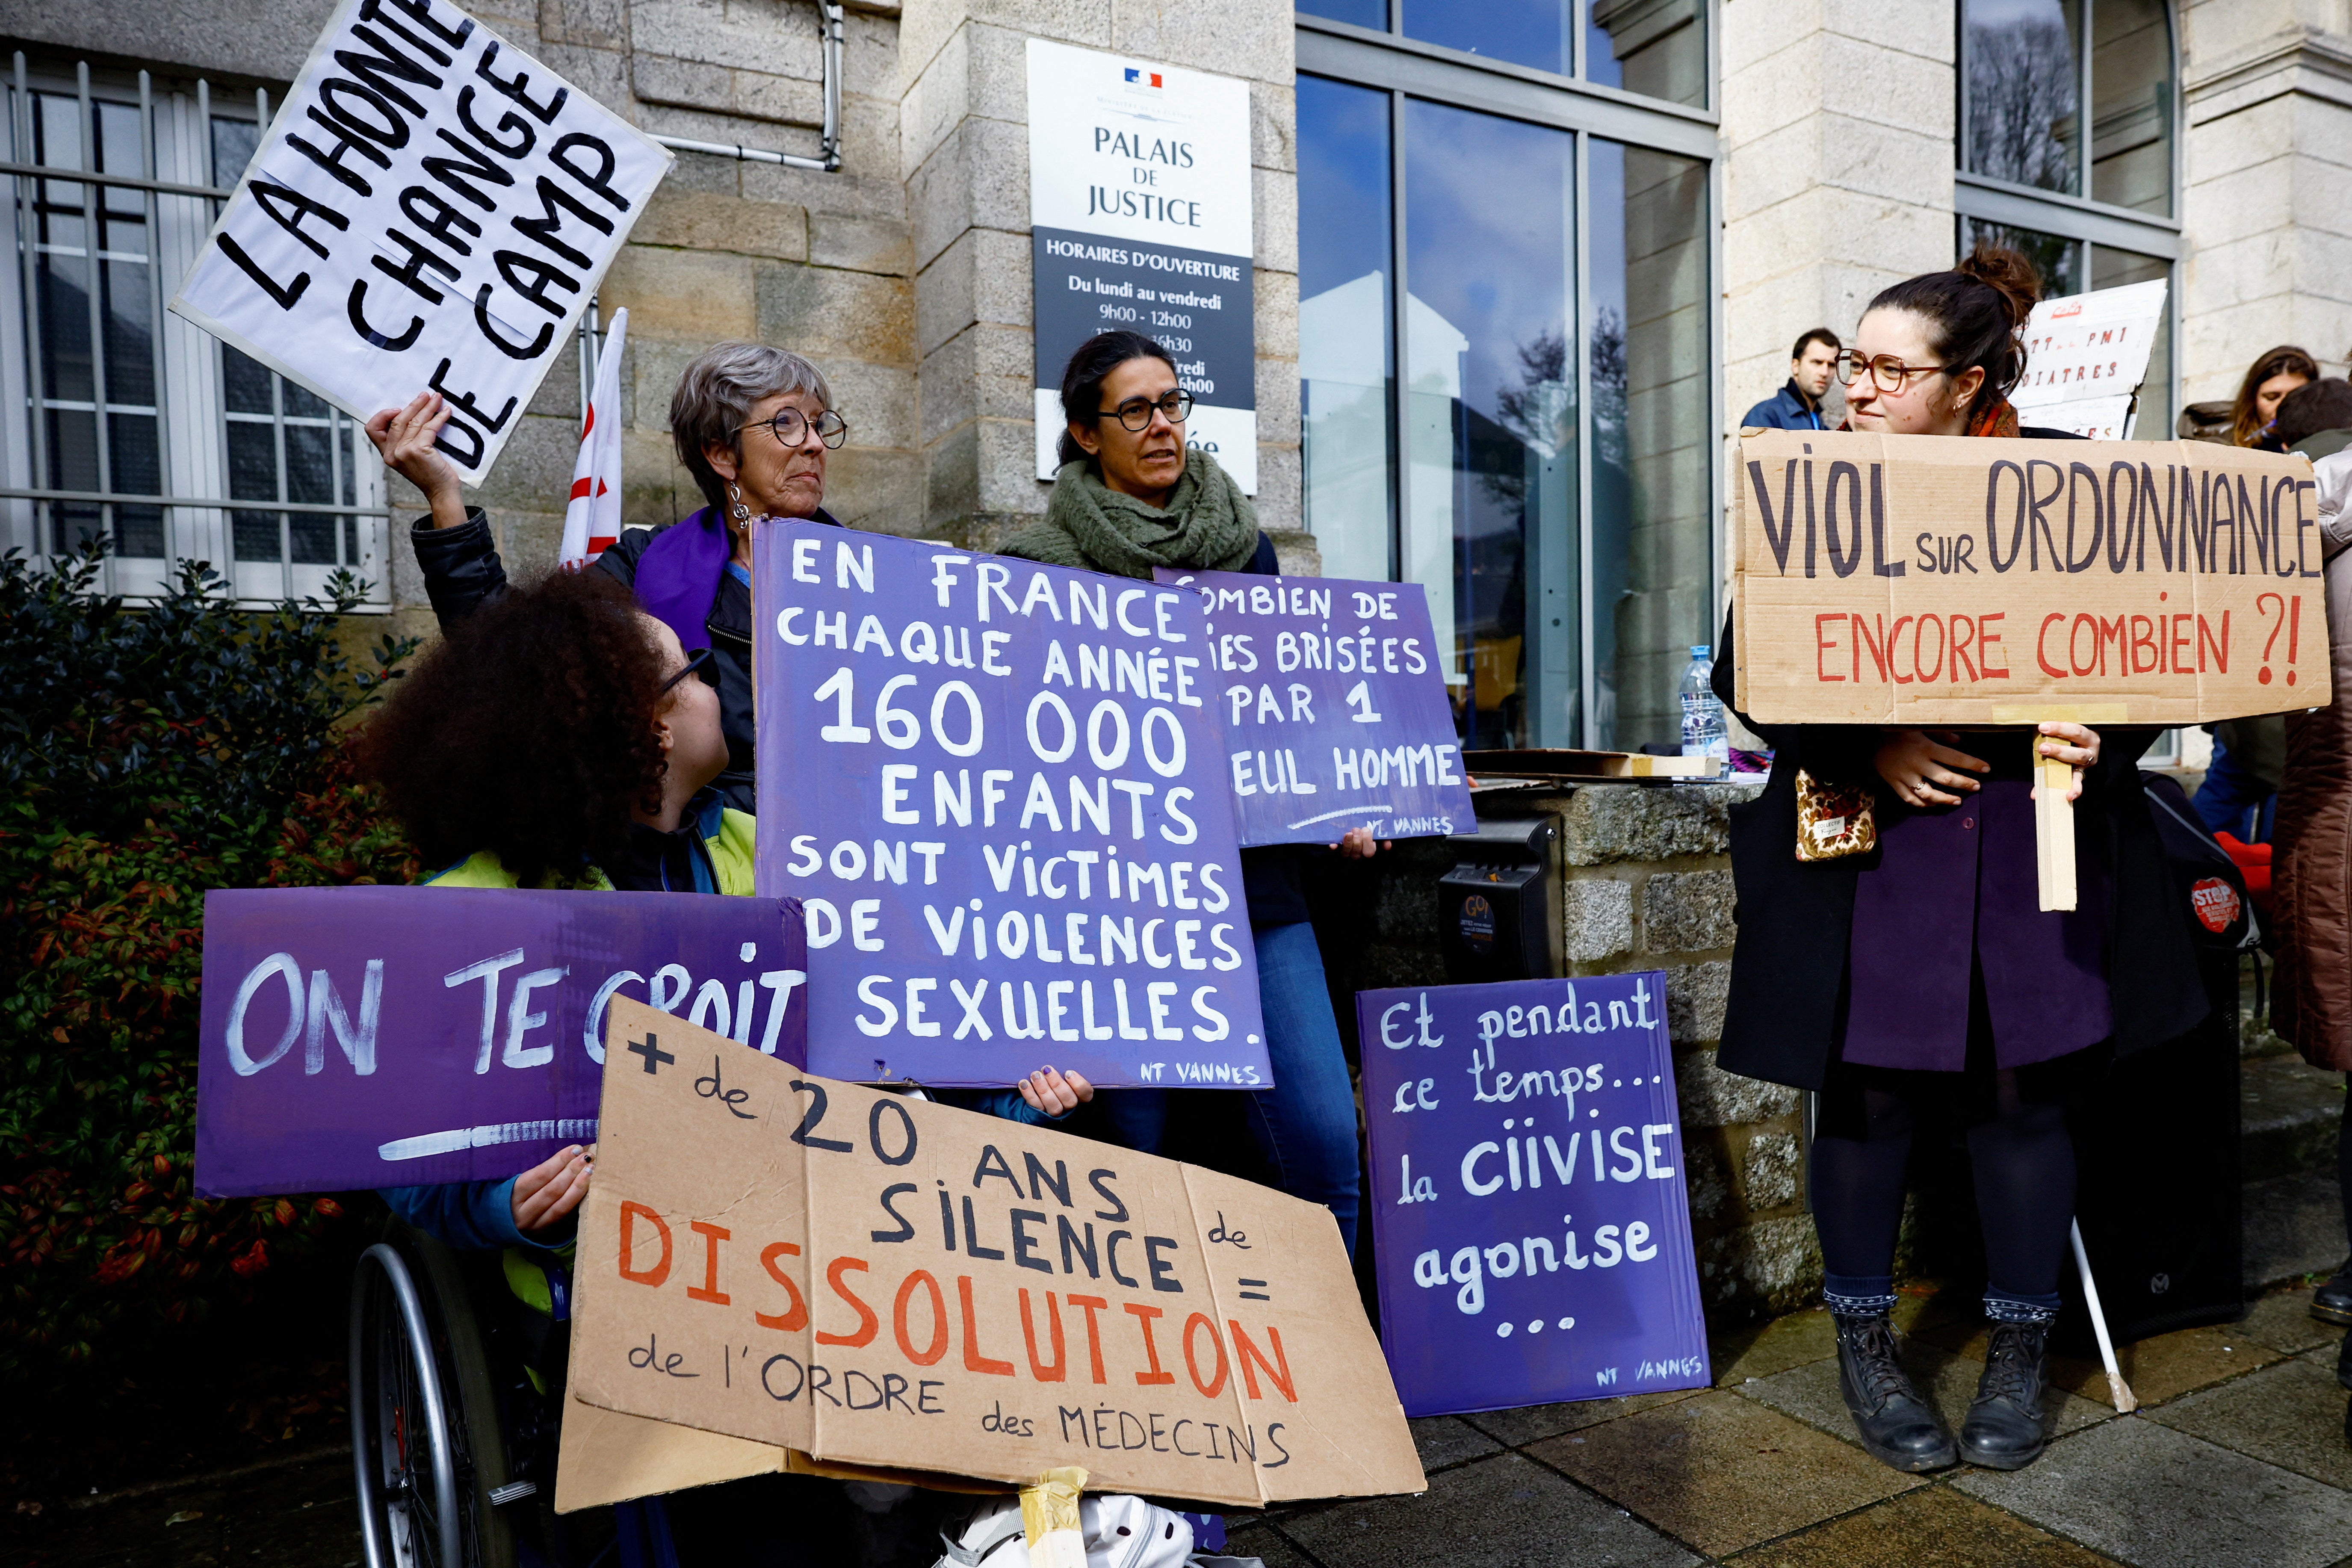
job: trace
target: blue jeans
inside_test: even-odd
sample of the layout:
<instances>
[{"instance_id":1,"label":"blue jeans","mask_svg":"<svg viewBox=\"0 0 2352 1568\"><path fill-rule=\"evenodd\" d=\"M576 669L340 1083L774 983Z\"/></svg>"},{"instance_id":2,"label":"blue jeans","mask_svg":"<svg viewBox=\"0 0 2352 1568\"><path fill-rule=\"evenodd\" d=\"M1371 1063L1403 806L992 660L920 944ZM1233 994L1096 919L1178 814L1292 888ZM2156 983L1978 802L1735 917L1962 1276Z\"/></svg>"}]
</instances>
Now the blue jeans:
<instances>
[{"instance_id":1,"label":"blue jeans","mask_svg":"<svg viewBox=\"0 0 2352 1568\"><path fill-rule=\"evenodd\" d=\"M1254 928L1261 1001L1275 1089L1248 1095L1250 1127L1284 1192L1331 1209L1351 1258L1355 1248L1361 1183L1353 1089L1312 924L1303 921Z\"/></svg>"},{"instance_id":2,"label":"blue jeans","mask_svg":"<svg viewBox=\"0 0 2352 1568\"><path fill-rule=\"evenodd\" d=\"M2192 803L2210 833L2229 832L2245 843L2268 842L2275 809L2276 795L2247 771L2216 739L2208 772ZM2250 830L2248 816L2259 811Z\"/></svg>"},{"instance_id":3,"label":"blue jeans","mask_svg":"<svg viewBox=\"0 0 2352 1568\"><path fill-rule=\"evenodd\" d=\"M1353 1089L1312 925L1304 921L1254 928L1261 1003L1275 1089L1246 1094L1249 1126L1282 1191L1331 1209L1351 1258L1355 1248L1361 1185ZM1096 1100L1108 1141L1146 1152L1159 1152L1165 1125L1167 1097L1160 1089L1105 1090Z\"/></svg>"}]
</instances>

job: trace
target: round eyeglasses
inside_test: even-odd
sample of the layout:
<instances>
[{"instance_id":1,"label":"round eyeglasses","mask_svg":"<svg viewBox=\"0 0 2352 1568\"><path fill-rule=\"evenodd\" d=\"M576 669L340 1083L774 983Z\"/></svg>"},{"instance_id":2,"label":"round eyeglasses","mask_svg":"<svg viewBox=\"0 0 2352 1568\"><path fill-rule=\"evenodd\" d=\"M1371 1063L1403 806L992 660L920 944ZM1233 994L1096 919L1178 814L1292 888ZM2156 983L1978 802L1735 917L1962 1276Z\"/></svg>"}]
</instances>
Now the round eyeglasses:
<instances>
[{"instance_id":1,"label":"round eyeglasses","mask_svg":"<svg viewBox=\"0 0 2352 1568\"><path fill-rule=\"evenodd\" d=\"M1943 371L1948 367L1938 365L1908 365L1888 353L1867 358L1855 350L1842 351L1834 363L1839 381L1849 385L1868 371L1875 386L1882 392L1893 393L1900 390L1909 376Z\"/></svg>"},{"instance_id":2,"label":"round eyeglasses","mask_svg":"<svg viewBox=\"0 0 2352 1568\"><path fill-rule=\"evenodd\" d=\"M740 432L759 427L769 427L778 441L787 448L803 445L811 422L798 409L787 406L778 411L770 420L758 421L738 427ZM827 410L819 415L814 423L818 438L827 449L839 449L845 442L848 427L845 419L835 411Z\"/></svg>"},{"instance_id":3,"label":"round eyeglasses","mask_svg":"<svg viewBox=\"0 0 2352 1568\"><path fill-rule=\"evenodd\" d=\"M1117 417L1125 428L1134 433L1149 429L1154 411L1165 417L1171 425L1180 425L1185 422L1194 403L1192 395L1180 389L1171 391L1155 401L1139 397L1129 399L1115 409L1098 414L1097 419Z\"/></svg>"}]
</instances>

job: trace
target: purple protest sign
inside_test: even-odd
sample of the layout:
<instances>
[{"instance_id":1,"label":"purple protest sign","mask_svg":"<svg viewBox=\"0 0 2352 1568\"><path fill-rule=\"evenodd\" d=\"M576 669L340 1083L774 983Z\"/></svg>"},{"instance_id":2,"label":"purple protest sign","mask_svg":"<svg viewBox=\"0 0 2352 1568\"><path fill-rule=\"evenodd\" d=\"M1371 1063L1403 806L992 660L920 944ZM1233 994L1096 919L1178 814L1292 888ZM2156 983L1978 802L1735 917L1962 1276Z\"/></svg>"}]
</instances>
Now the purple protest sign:
<instances>
[{"instance_id":1,"label":"purple protest sign","mask_svg":"<svg viewBox=\"0 0 2352 1568\"><path fill-rule=\"evenodd\" d=\"M809 914L813 1070L854 1081L908 1079L944 1085L1007 1084L1050 1062L1108 1087L1165 1083L1257 1089L1270 1085L1251 942L1198 601L1181 590L803 522L766 524L754 535L760 835L755 879L763 894L802 898Z\"/></svg>"},{"instance_id":2,"label":"purple protest sign","mask_svg":"<svg viewBox=\"0 0 2352 1568\"><path fill-rule=\"evenodd\" d=\"M1192 588L1209 617L1230 788L1243 845L1335 842L1352 826L1370 826L1381 838L1448 835L1474 819L1471 798L1423 590L1419 584L1160 570L1159 580Z\"/></svg>"},{"instance_id":3,"label":"purple protest sign","mask_svg":"<svg viewBox=\"0 0 2352 1568\"><path fill-rule=\"evenodd\" d=\"M1687 1209L1662 973L1374 991L1357 995L1370 1155L1367 1199L1377 1238L1382 1340L1403 1406L1414 1416L1697 1387L1711 1382Z\"/></svg>"},{"instance_id":4,"label":"purple protest sign","mask_svg":"<svg viewBox=\"0 0 2352 1568\"><path fill-rule=\"evenodd\" d=\"M602 1079L604 1016L611 996L623 994L803 1066L807 1033L803 921L791 900L660 893L360 887L330 889L216 890L206 895L195 1183L217 1197L420 1184L512 1176L569 1143L593 1140Z\"/></svg>"}]
</instances>

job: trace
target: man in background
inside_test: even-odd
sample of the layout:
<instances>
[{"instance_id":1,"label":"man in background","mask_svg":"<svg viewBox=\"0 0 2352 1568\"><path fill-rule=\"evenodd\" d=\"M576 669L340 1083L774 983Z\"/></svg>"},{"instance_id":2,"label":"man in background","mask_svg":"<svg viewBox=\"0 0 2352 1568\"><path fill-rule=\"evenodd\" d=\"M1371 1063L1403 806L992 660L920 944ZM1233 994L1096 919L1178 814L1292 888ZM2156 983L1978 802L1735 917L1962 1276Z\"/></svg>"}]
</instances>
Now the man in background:
<instances>
[{"instance_id":1,"label":"man in background","mask_svg":"<svg viewBox=\"0 0 2352 1568\"><path fill-rule=\"evenodd\" d=\"M1805 430L1827 429L1821 405L1832 380L1842 344L1836 335L1824 326L1805 332L1797 342L1791 353L1790 380L1776 395L1752 406L1740 423L1743 427L1769 427Z\"/></svg>"}]
</instances>

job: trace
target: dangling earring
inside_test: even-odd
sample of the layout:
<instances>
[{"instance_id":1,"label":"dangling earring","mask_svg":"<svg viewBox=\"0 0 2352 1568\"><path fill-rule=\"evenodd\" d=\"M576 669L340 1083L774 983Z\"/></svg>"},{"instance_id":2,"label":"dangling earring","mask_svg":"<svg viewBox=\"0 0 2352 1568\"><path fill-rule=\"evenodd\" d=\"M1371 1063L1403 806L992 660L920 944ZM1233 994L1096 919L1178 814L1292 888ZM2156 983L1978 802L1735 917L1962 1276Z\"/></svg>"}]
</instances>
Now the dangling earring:
<instances>
[{"instance_id":1,"label":"dangling earring","mask_svg":"<svg viewBox=\"0 0 2352 1568\"><path fill-rule=\"evenodd\" d=\"M748 532L751 522L751 515L743 499L740 485L730 483L727 486L730 501L730 510L732 526L737 532Z\"/></svg>"}]
</instances>

